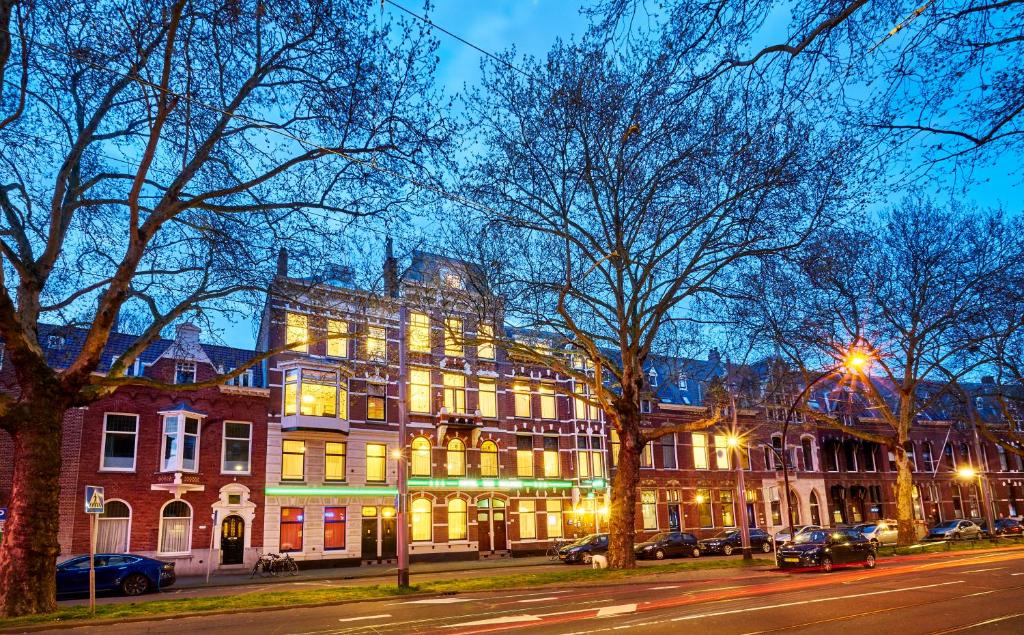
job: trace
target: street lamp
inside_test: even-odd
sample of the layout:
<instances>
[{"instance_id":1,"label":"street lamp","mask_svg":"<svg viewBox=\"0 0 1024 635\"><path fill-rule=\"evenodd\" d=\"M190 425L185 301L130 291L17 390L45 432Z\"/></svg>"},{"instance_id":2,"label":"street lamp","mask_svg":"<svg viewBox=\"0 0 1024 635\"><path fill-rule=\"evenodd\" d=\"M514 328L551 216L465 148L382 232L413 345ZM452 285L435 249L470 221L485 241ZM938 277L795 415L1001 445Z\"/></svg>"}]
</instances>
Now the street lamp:
<instances>
[{"instance_id":1,"label":"street lamp","mask_svg":"<svg viewBox=\"0 0 1024 635\"><path fill-rule=\"evenodd\" d=\"M741 538L743 560L752 560L750 541L749 520L747 514L747 506L745 484L745 477L741 457L742 445L739 436L733 432L727 438L727 444L735 452L735 469L737 477L737 495L740 508ZM735 402L733 401L733 411L734 426L736 421Z\"/></svg>"},{"instance_id":2,"label":"street lamp","mask_svg":"<svg viewBox=\"0 0 1024 635\"><path fill-rule=\"evenodd\" d=\"M977 479L978 483L978 487L982 494L982 504L984 508L984 515L990 539L994 541L996 539L993 509L992 508L990 492L984 475L975 469L973 466L966 465L957 469L956 474L957 478L964 481L973 483Z\"/></svg>"}]
</instances>

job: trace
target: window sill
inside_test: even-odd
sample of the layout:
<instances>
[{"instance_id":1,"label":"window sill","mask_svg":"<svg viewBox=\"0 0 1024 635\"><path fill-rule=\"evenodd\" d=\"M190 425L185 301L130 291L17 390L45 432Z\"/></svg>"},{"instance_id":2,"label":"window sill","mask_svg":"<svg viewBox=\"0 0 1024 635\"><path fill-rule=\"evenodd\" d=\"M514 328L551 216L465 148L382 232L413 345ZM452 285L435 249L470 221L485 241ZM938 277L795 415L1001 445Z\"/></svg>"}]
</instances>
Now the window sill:
<instances>
[{"instance_id":1,"label":"window sill","mask_svg":"<svg viewBox=\"0 0 1024 635\"><path fill-rule=\"evenodd\" d=\"M224 475L249 476L253 476L252 475L251 471L226 471L222 470L219 474Z\"/></svg>"},{"instance_id":2,"label":"window sill","mask_svg":"<svg viewBox=\"0 0 1024 635\"><path fill-rule=\"evenodd\" d=\"M133 468L104 468L102 467L97 470L98 473L123 473L121 474L130 473L135 473L137 469Z\"/></svg>"}]
</instances>

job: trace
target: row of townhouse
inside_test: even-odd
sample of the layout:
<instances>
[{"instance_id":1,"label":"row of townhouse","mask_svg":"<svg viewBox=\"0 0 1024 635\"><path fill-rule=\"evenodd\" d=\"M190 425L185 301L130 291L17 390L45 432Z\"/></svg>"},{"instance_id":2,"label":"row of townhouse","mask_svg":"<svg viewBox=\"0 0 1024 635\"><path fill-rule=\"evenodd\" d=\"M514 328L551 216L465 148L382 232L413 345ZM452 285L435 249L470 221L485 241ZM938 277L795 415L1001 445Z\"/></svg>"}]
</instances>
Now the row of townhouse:
<instances>
[{"instance_id":1,"label":"row of townhouse","mask_svg":"<svg viewBox=\"0 0 1024 635\"><path fill-rule=\"evenodd\" d=\"M171 393L138 386L127 388L65 416L60 541L65 556L88 550L88 520L79 501L84 485L105 486L108 506L98 522L101 551L130 551L176 561L179 574L248 567L260 551L289 552L304 566L354 566L395 560L398 470L406 470L409 484L410 551L413 561L501 557L542 552L552 540L605 530L608 523L608 482L614 473L618 440L579 383L495 348L487 338L504 324L481 319L474 307L465 263L420 252L402 274L388 250L383 294L357 288L343 269L317 281L290 277L284 256L261 317L256 352L201 343L196 326L179 325L175 338L153 342L130 371L183 386ZM765 405L763 364L735 370L713 351L703 360L659 358L651 360L642 412L652 427L695 420L704 416L708 385L719 380L738 386L737 426L745 441L738 455L729 448L726 427L663 436L643 449L636 518L638 536L678 529L704 536L737 526L742 504L752 525L774 532L793 521L826 525L894 517L895 470L890 450L797 421L782 443L780 409ZM911 450L915 466L915 512L922 525L946 518L982 516L978 484L957 481L956 468L967 463L986 471L998 514L1020 514L1024 464L995 445L975 442L972 431L938 418L915 425ZM84 332L47 327L39 337L55 368L74 358ZM228 385L194 391L186 385L241 366L262 353L266 358ZM11 441L0 433L0 508L11 494ZM107 366L127 349L133 337L115 333L103 358ZM782 464L788 465L792 510L787 507ZM0 366L0 384L12 389L11 369ZM407 421L405 439L399 437L402 391ZM737 468L746 471L743 501L736 485Z\"/></svg>"}]
</instances>

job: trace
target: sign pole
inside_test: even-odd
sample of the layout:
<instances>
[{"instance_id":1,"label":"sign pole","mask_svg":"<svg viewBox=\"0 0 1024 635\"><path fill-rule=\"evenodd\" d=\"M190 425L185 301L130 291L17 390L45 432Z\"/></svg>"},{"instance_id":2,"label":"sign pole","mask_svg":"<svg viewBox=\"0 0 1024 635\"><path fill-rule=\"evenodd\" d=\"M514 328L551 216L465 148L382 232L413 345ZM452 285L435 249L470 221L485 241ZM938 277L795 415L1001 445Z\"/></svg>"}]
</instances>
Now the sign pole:
<instances>
[{"instance_id":1,"label":"sign pole","mask_svg":"<svg viewBox=\"0 0 1024 635\"><path fill-rule=\"evenodd\" d=\"M89 570L89 602L90 614L95 615L95 600L96 596L95 581L95 562L97 535L97 514L89 513L90 521L90 547Z\"/></svg>"},{"instance_id":2,"label":"sign pole","mask_svg":"<svg viewBox=\"0 0 1024 635\"><path fill-rule=\"evenodd\" d=\"M214 510L212 517L211 535L209 552L208 554L206 572L206 584L209 584L210 579L212 562L214 551L214 546L216 534L215 532L218 530L217 524L218 510Z\"/></svg>"}]
</instances>

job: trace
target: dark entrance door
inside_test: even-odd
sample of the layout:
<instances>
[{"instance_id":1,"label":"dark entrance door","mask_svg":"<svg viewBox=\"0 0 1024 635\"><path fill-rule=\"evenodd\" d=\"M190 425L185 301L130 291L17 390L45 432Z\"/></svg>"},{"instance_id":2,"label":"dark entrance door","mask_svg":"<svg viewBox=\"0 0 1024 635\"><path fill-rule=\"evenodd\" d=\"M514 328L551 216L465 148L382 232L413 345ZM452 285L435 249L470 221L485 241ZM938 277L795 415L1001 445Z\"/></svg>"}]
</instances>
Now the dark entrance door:
<instances>
[{"instance_id":1,"label":"dark entrance door","mask_svg":"<svg viewBox=\"0 0 1024 635\"><path fill-rule=\"evenodd\" d=\"M392 559L396 558L397 552L397 546L396 537L397 519L393 516L386 516L381 519L381 550L383 559Z\"/></svg>"},{"instance_id":2,"label":"dark entrance door","mask_svg":"<svg viewBox=\"0 0 1024 635\"><path fill-rule=\"evenodd\" d=\"M506 512L505 501L498 499L492 499L491 517L492 519L492 549L496 551L507 550Z\"/></svg>"},{"instance_id":3,"label":"dark entrance door","mask_svg":"<svg viewBox=\"0 0 1024 635\"><path fill-rule=\"evenodd\" d=\"M669 504L668 507L669 531L680 531L681 528L680 523L680 510L678 504Z\"/></svg>"},{"instance_id":4,"label":"dark entrance door","mask_svg":"<svg viewBox=\"0 0 1024 635\"><path fill-rule=\"evenodd\" d=\"M364 517L362 520L361 557L364 560L373 560L377 559L377 517Z\"/></svg>"},{"instance_id":5,"label":"dark entrance door","mask_svg":"<svg viewBox=\"0 0 1024 635\"><path fill-rule=\"evenodd\" d=\"M243 519L236 515L230 515L223 520L222 525L221 546L222 560L222 564L227 565L242 564L244 560L244 538L245 524Z\"/></svg>"},{"instance_id":6,"label":"dark entrance door","mask_svg":"<svg viewBox=\"0 0 1024 635\"><path fill-rule=\"evenodd\" d=\"M489 552L493 550L492 543L492 535L490 523L490 518L489 499L480 499L477 503L477 521L478 543L480 552Z\"/></svg>"}]
</instances>

